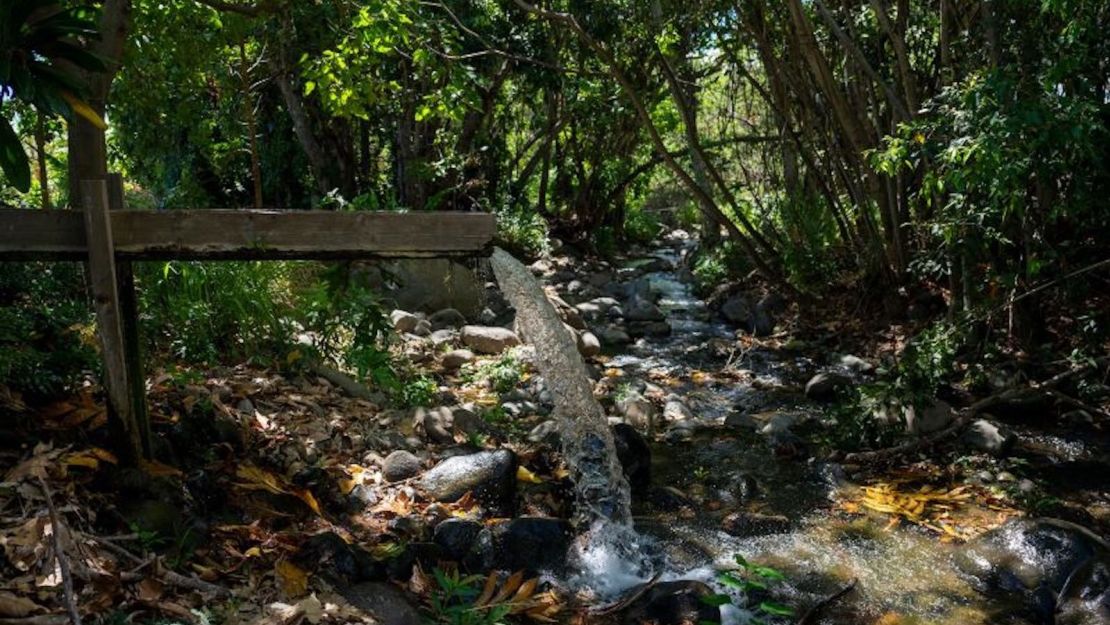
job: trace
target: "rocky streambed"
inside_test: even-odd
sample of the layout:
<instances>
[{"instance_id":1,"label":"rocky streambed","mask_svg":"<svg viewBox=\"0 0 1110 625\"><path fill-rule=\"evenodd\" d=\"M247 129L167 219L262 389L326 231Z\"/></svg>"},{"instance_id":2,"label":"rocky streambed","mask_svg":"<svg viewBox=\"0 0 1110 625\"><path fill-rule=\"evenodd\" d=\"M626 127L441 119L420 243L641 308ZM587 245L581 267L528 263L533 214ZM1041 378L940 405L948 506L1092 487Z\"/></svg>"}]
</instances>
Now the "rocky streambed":
<instances>
[{"instance_id":1,"label":"rocky streambed","mask_svg":"<svg viewBox=\"0 0 1110 625\"><path fill-rule=\"evenodd\" d=\"M266 378L247 370L211 380L205 391L226 414L251 423L250 442L233 419L215 416L205 437L184 434L193 421L184 417L168 439L185 465L211 451L189 448L188 440L220 438L228 460L280 463L285 477L245 491L242 484L263 474L236 470L237 497L207 503L219 458L188 474L186 500L233 517L245 551L252 518L278 529L295 522L310 538L287 537L288 561L336 590L349 604L387 624L441 619L427 599L443 592L432 572L455 570L484 577L493 570L537 580L531 593L552 592L545 619L629 623L674 623L979 624L1104 623L1110 614L1110 556L1101 530L1109 517L1106 437L1092 424L1072 415L1066 427L1050 426L1000 410L956 443L888 466L844 463L832 437L837 411L828 409L840 388L867 382L881 363L825 347L836 341L800 338L784 298L746 284L725 285L703 297L695 293L688 264L697 242L675 231L659 246L605 262L562 249L531 265L589 369L595 397L605 406L621 466L631 490L634 534L615 540L593 540L579 513L572 474L560 452L552 386L532 366L536 355L492 282L480 309L395 310L389 317L396 333L395 350L419 375L421 395L414 408L388 408L385 396L346 397L321 375L307 374L298 379ZM940 402L918 414L897 413L908 437L937 430L951 421L955 408ZM306 517L305 492L314 493L328 524ZM159 492L150 499L179 501L181 494ZM1067 520L1039 518L1042 508ZM124 516L141 519L146 513L124 509Z\"/></svg>"}]
</instances>

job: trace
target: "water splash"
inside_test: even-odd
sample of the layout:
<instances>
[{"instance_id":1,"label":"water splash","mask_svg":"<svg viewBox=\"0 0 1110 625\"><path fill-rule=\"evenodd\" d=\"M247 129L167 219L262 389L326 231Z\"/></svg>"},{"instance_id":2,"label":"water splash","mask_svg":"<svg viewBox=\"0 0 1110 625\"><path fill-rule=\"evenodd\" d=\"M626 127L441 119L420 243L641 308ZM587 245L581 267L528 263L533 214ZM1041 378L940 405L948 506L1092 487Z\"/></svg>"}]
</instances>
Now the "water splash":
<instances>
[{"instance_id":1,"label":"water splash","mask_svg":"<svg viewBox=\"0 0 1110 625\"><path fill-rule=\"evenodd\" d=\"M593 395L593 384L572 335L529 270L507 252L496 248L491 257L491 265L503 293L516 310L517 324L525 340L536 349L535 363L553 397L564 457L575 485L579 515L590 529L577 544L572 557L579 571L571 585L590 588L602 596L617 592L642 580L650 574L642 546L643 540L631 528L630 489L618 459L605 412Z\"/></svg>"}]
</instances>

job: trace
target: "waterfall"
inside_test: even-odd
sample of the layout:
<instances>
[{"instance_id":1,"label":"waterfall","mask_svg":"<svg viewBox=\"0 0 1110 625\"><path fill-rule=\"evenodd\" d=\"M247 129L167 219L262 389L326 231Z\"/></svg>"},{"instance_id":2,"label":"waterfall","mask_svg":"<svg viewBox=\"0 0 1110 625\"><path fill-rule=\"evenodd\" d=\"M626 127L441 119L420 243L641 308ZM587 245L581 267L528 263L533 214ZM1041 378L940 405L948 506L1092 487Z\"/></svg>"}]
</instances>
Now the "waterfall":
<instances>
[{"instance_id":1,"label":"waterfall","mask_svg":"<svg viewBox=\"0 0 1110 625\"><path fill-rule=\"evenodd\" d=\"M536 355L535 363L554 399L556 417L559 427L563 454L575 484L580 512L591 521L603 520L611 523L626 524L630 523L630 490L616 454L613 440L604 411L593 395L593 383L578 351L575 340L529 270L507 252L496 247L490 259L494 272L503 293L516 310L518 326L526 341L534 347Z\"/></svg>"},{"instance_id":2,"label":"waterfall","mask_svg":"<svg viewBox=\"0 0 1110 625\"><path fill-rule=\"evenodd\" d=\"M575 545L571 558L579 572L568 582L573 586L590 591L601 597L609 597L649 577L651 564L643 549L643 540L632 528L630 507L630 489L617 456L606 414L593 395L593 383L578 351L575 339L529 270L507 252L496 247L491 258L492 269L503 293L516 310L518 327L524 338L535 349L535 363L553 397L563 453L576 489L579 517L590 528Z\"/></svg>"}]
</instances>

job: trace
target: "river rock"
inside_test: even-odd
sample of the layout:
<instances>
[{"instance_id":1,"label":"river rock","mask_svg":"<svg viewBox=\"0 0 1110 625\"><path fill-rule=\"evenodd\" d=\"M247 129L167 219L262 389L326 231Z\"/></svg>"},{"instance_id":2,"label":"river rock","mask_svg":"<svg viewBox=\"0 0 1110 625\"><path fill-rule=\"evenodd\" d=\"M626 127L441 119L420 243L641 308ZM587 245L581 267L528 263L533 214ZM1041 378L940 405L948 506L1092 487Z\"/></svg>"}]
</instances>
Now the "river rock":
<instances>
[{"instance_id":1,"label":"river rock","mask_svg":"<svg viewBox=\"0 0 1110 625\"><path fill-rule=\"evenodd\" d=\"M413 428L415 432L431 442L439 444L449 444L454 443L454 417L451 408L445 407L432 408L418 407L414 410L413 419Z\"/></svg>"},{"instance_id":2,"label":"river rock","mask_svg":"<svg viewBox=\"0 0 1110 625\"><path fill-rule=\"evenodd\" d=\"M652 428L658 421L660 414L658 406L638 393L632 393L618 401L616 406L619 413L626 423L638 429L645 430Z\"/></svg>"},{"instance_id":3,"label":"river rock","mask_svg":"<svg viewBox=\"0 0 1110 625\"><path fill-rule=\"evenodd\" d=\"M738 325L748 325L754 313L754 310L749 299L744 294L734 294L727 299L720 307L721 314L729 321Z\"/></svg>"},{"instance_id":4,"label":"river rock","mask_svg":"<svg viewBox=\"0 0 1110 625\"><path fill-rule=\"evenodd\" d=\"M525 517L513 519L492 527L495 568L512 571L523 570L531 574L561 570L564 566L573 535L570 523L565 519L546 517Z\"/></svg>"},{"instance_id":5,"label":"river rock","mask_svg":"<svg viewBox=\"0 0 1110 625\"><path fill-rule=\"evenodd\" d=\"M612 427L612 432L617 455L634 496L639 497L646 496L650 488L651 476L651 450L645 438L634 428L627 424L617 424Z\"/></svg>"},{"instance_id":6,"label":"river rock","mask_svg":"<svg viewBox=\"0 0 1110 625\"><path fill-rule=\"evenodd\" d=\"M435 330L439 330L448 328L457 329L467 324L467 318L458 310L454 308L444 308L434 313L427 318Z\"/></svg>"},{"instance_id":7,"label":"river rock","mask_svg":"<svg viewBox=\"0 0 1110 625\"><path fill-rule=\"evenodd\" d=\"M499 354L509 348L520 345L521 341L516 333L506 328L495 326L481 326L468 325L461 328L461 339L465 345L476 352L486 354Z\"/></svg>"},{"instance_id":8,"label":"river rock","mask_svg":"<svg viewBox=\"0 0 1110 625\"><path fill-rule=\"evenodd\" d=\"M416 475L422 470L422 463L419 458L407 451L403 450L396 450L389 454L384 460L382 466L382 473L384 478L388 481L392 482L407 479Z\"/></svg>"},{"instance_id":9,"label":"river rock","mask_svg":"<svg viewBox=\"0 0 1110 625\"><path fill-rule=\"evenodd\" d=\"M418 487L429 495L433 500L441 502L454 502L468 492L472 492L484 507L506 516L511 514L516 494L516 457L507 448L452 457L442 461L422 476L417 482Z\"/></svg>"},{"instance_id":10,"label":"river rock","mask_svg":"<svg viewBox=\"0 0 1110 625\"><path fill-rule=\"evenodd\" d=\"M838 391L851 385L851 381L847 376L834 372L821 372L812 377L807 383L805 387L805 395L812 400L822 402L828 402L834 400Z\"/></svg>"},{"instance_id":11,"label":"river rock","mask_svg":"<svg viewBox=\"0 0 1110 625\"><path fill-rule=\"evenodd\" d=\"M601 353L601 343L597 336L588 331L576 333L576 340L578 351L583 357L590 358L596 356Z\"/></svg>"},{"instance_id":12,"label":"river rock","mask_svg":"<svg viewBox=\"0 0 1110 625\"><path fill-rule=\"evenodd\" d=\"M444 354L442 361L442 365L445 370L452 371L456 370L464 365L474 361L476 357L474 353L467 349L457 349Z\"/></svg>"},{"instance_id":13,"label":"river rock","mask_svg":"<svg viewBox=\"0 0 1110 625\"><path fill-rule=\"evenodd\" d=\"M627 326L629 334L634 337L641 337L645 336L658 337L669 336L673 330L667 321L659 320L661 321L630 321Z\"/></svg>"},{"instance_id":14,"label":"river rock","mask_svg":"<svg viewBox=\"0 0 1110 625\"><path fill-rule=\"evenodd\" d=\"M479 535L485 527L482 523L472 520L453 518L438 524L434 531L434 542L440 546L449 558L458 562L463 562L471 558L472 548L476 542Z\"/></svg>"},{"instance_id":15,"label":"river rock","mask_svg":"<svg viewBox=\"0 0 1110 625\"><path fill-rule=\"evenodd\" d=\"M955 411L948 403L941 400L936 400L932 403L921 407L907 406L904 411L903 417L905 421L907 433L923 435L940 431L952 423L955 419Z\"/></svg>"},{"instance_id":16,"label":"river rock","mask_svg":"<svg viewBox=\"0 0 1110 625\"><path fill-rule=\"evenodd\" d=\"M623 308L624 316L628 321L663 321L665 316L661 309L647 298L640 294L636 294L628 299Z\"/></svg>"},{"instance_id":17,"label":"river rock","mask_svg":"<svg viewBox=\"0 0 1110 625\"><path fill-rule=\"evenodd\" d=\"M383 625L421 625L422 621L420 614L403 591L394 585L383 582L364 582L345 589L342 594L352 606L374 618L374 622Z\"/></svg>"},{"instance_id":18,"label":"river rock","mask_svg":"<svg viewBox=\"0 0 1110 625\"><path fill-rule=\"evenodd\" d=\"M443 329L435 330L428 337L434 347L439 348L444 345L451 343L458 338L458 331L451 328L445 328Z\"/></svg>"},{"instance_id":19,"label":"river rock","mask_svg":"<svg viewBox=\"0 0 1110 625\"><path fill-rule=\"evenodd\" d=\"M868 374L874 371L875 368L873 364L859 357L850 355L844 355L839 358L839 365L848 371L855 374L860 375Z\"/></svg>"},{"instance_id":20,"label":"river rock","mask_svg":"<svg viewBox=\"0 0 1110 625\"><path fill-rule=\"evenodd\" d=\"M592 328L595 334L603 344L616 346L629 344L632 340L627 331L616 325L607 325L605 326Z\"/></svg>"},{"instance_id":21,"label":"river rock","mask_svg":"<svg viewBox=\"0 0 1110 625\"><path fill-rule=\"evenodd\" d=\"M1003 456L1010 452L1016 440L1016 436L1008 429L994 422L984 419L978 419L968 425L961 439L964 443L974 449L996 456Z\"/></svg>"},{"instance_id":22,"label":"river rock","mask_svg":"<svg viewBox=\"0 0 1110 625\"><path fill-rule=\"evenodd\" d=\"M741 511L726 516L722 521L721 527L727 533L734 536L743 538L766 535L786 533L791 529L791 521L784 516L760 514L751 512Z\"/></svg>"},{"instance_id":23,"label":"river rock","mask_svg":"<svg viewBox=\"0 0 1110 625\"><path fill-rule=\"evenodd\" d=\"M677 400L669 400L665 405L663 411L663 418L668 421L687 421L693 419L693 415L690 409L684 402Z\"/></svg>"},{"instance_id":24,"label":"river rock","mask_svg":"<svg viewBox=\"0 0 1110 625\"><path fill-rule=\"evenodd\" d=\"M529 433L527 437L530 442L537 444L544 444L553 447L557 447L560 439L558 423L554 420L549 420L541 423L533 428Z\"/></svg>"},{"instance_id":25,"label":"river rock","mask_svg":"<svg viewBox=\"0 0 1110 625\"><path fill-rule=\"evenodd\" d=\"M415 330L421 319L414 314L401 310L395 310L390 313L390 320L393 327L398 333L410 333Z\"/></svg>"},{"instance_id":26,"label":"river rock","mask_svg":"<svg viewBox=\"0 0 1110 625\"><path fill-rule=\"evenodd\" d=\"M711 588L702 582L681 580L657 583L644 592L622 611L620 621L624 625L679 625L713 623L721 623L720 608L708 604L703 600L715 594ZM631 589L628 594L635 596L639 589Z\"/></svg>"},{"instance_id":27,"label":"river rock","mask_svg":"<svg viewBox=\"0 0 1110 625\"><path fill-rule=\"evenodd\" d=\"M983 592L1009 594L1013 592L1026 599L1033 613L1045 611L1042 594L1051 599L1047 607L1050 614L1058 605L1068 612L1080 611L1082 618L1066 622L1105 623L1110 617L1110 554L1105 543L1092 532L1070 523L1053 519L1013 519L1001 527L986 533L970 542L958 552L956 563L959 568L976 580Z\"/></svg>"}]
</instances>

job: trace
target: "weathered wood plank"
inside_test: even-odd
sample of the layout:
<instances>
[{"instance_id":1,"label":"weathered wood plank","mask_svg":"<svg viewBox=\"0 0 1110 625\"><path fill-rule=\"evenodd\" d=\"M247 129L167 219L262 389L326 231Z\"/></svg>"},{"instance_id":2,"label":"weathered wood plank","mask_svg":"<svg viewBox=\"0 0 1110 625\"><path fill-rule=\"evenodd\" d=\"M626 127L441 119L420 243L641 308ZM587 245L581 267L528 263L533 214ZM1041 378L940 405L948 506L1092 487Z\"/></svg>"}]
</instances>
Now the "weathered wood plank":
<instances>
[{"instance_id":1,"label":"weathered wood plank","mask_svg":"<svg viewBox=\"0 0 1110 625\"><path fill-rule=\"evenodd\" d=\"M0 209L0 260L33 260L37 259L52 260L83 260L87 254L84 216L82 212L62 210L40 210Z\"/></svg>"},{"instance_id":2,"label":"weathered wood plank","mask_svg":"<svg viewBox=\"0 0 1110 625\"><path fill-rule=\"evenodd\" d=\"M116 258L117 286L124 355L133 420L137 427L146 452L151 453L151 429L146 398L146 391L140 335L138 304L132 261ZM126 205L122 177L119 173L111 173L106 176L109 212L124 209Z\"/></svg>"},{"instance_id":3,"label":"weathered wood plank","mask_svg":"<svg viewBox=\"0 0 1110 625\"><path fill-rule=\"evenodd\" d=\"M495 234L495 218L492 214L451 212L395 213L304 211L275 211L204 209L169 211L112 210L111 220L116 256L136 260L185 259L307 259L474 255L484 254ZM87 253L81 216L67 211L39 211L0 209L0 260L35 258L82 259Z\"/></svg>"},{"instance_id":4,"label":"weathered wood plank","mask_svg":"<svg viewBox=\"0 0 1110 625\"><path fill-rule=\"evenodd\" d=\"M105 180L85 180L81 184L85 226L88 240L88 270L89 284L96 312L98 335L101 343L104 368L104 381L109 401L109 413L113 418L113 427L125 434L131 463L148 456L149 448L143 438L143 432L135 418L131 386L133 382L129 374L122 326L112 230L109 209L108 185Z\"/></svg>"}]
</instances>

